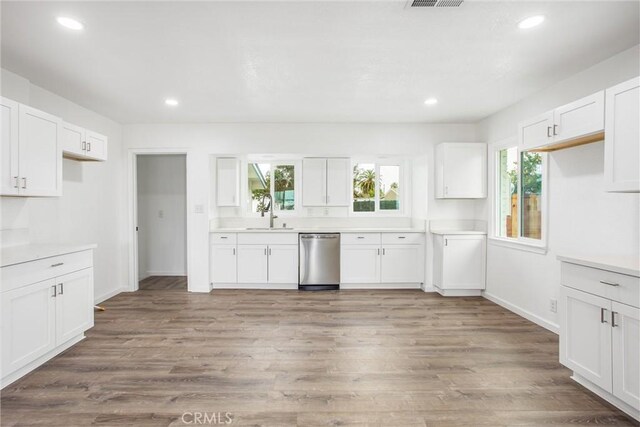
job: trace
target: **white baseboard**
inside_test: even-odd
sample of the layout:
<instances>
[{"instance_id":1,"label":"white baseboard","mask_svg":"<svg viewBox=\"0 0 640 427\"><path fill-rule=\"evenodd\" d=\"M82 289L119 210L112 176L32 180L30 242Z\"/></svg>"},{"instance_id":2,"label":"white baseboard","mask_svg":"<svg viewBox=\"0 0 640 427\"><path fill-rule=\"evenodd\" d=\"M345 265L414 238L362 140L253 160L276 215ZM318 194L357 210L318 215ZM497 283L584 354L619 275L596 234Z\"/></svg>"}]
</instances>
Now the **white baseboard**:
<instances>
[{"instance_id":1,"label":"white baseboard","mask_svg":"<svg viewBox=\"0 0 640 427\"><path fill-rule=\"evenodd\" d=\"M520 307L510 303L503 299L491 294L486 291L482 291L482 296L491 301L519 315L532 322L537 324L542 327L556 334L559 334L559 325L549 321L524 309Z\"/></svg>"},{"instance_id":2,"label":"white baseboard","mask_svg":"<svg viewBox=\"0 0 640 427\"><path fill-rule=\"evenodd\" d=\"M602 389L585 378L574 372L571 378L578 383L621 410L638 421L640 421L640 410L629 405L625 402L619 399L610 393Z\"/></svg>"},{"instance_id":3,"label":"white baseboard","mask_svg":"<svg viewBox=\"0 0 640 427\"><path fill-rule=\"evenodd\" d=\"M340 290L347 289L420 289L421 287L420 283L368 283L360 284L362 283L355 284L351 284L340 283Z\"/></svg>"},{"instance_id":4,"label":"white baseboard","mask_svg":"<svg viewBox=\"0 0 640 427\"><path fill-rule=\"evenodd\" d=\"M104 301L111 298L116 295L127 290L126 288L119 288L114 290L113 290L106 293L98 297L94 298L94 302L95 304L99 304Z\"/></svg>"},{"instance_id":5,"label":"white baseboard","mask_svg":"<svg viewBox=\"0 0 640 427\"><path fill-rule=\"evenodd\" d=\"M298 290L298 284L256 284L236 283L224 284L218 283L212 284L212 291L219 289L250 289L273 290Z\"/></svg>"},{"instance_id":6,"label":"white baseboard","mask_svg":"<svg viewBox=\"0 0 640 427\"><path fill-rule=\"evenodd\" d=\"M187 273L182 271L183 272L169 271L148 271L146 272L146 276L145 278L152 276L187 276Z\"/></svg>"},{"instance_id":7,"label":"white baseboard","mask_svg":"<svg viewBox=\"0 0 640 427\"><path fill-rule=\"evenodd\" d=\"M443 289L439 287L435 286L435 291L441 295L447 297L458 297L477 296L482 296L482 291L478 289Z\"/></svg>"}]
</instances>

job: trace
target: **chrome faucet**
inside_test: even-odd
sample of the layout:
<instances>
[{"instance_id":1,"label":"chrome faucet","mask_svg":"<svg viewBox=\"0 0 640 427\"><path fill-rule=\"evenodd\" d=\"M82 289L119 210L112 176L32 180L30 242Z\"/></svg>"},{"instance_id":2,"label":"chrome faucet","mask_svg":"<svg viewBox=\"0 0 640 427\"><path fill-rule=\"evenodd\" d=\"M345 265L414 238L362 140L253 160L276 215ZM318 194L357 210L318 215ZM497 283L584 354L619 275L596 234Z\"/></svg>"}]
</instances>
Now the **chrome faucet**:
<instances>
[{"instance_id":1,"label":"chrome faucet","mask_svg":"<svg viewBox=\"0 0 640 427\"><path fill-rule=\"evenodd\" d=\"M262 197L261 203L263 207L263 209L261 209L261 217L264 217L264 214L266 210L268 210L270 215L269 218L269 228L273 229L274 227L274 219L278 218L277 216L273 214L273 201L272 197L270 193L265 193ZM264 207L265 205L265 198L269 198L269 204Z\"/></svg>"}]
</instances>

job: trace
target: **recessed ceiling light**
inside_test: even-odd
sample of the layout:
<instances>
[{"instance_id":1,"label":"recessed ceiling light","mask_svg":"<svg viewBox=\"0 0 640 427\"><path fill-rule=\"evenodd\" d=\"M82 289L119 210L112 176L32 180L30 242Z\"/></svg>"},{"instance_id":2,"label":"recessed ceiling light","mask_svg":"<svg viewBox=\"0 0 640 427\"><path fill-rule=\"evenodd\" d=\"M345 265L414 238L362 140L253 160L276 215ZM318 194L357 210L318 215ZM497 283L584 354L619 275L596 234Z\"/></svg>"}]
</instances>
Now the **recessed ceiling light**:
<instances>
[{"instance_id":1,"label":"recessed ceiling light","mask_svg":"<svg viewBox=\"0 0 640 427\"><path fill-rule=\"evenodd\" d=\"M178 105L178 101L177 100L172 98L169 98L165 100L165 104L169 106L176 106Z\"/></svg>"},{"instance_id":2,"label":"recessed ceiling light","mask_svg":"<svg viewBox=\"0 0 640 427\"><path fill-rule=\"evenodd\" d=\"M85 26L80 22L72 18L61 16L57 18L57 22L61 25L69 29L76 30L82 30Z\"/></svg>"},{"instance_id":3,"label":"recessed ceiling light","mask_svg":"<svg viewBox=\"0 0 640 427\"><path fill-rule=\"evenodd\" d=\"M535 15L537 16L532 16L524 19L518 23L518 27L521 29L527 29L532 28L539 25L545 20L545 16L543 15Z\"/></svg>"},{"instance_id":4,"label":"recessed ceiling light","mask_svg":"<svg viewBox=\"0 0 640 427\"><path fill-rule=\"evenodd\" d=\"M425 105L434 105L438 103L438 100L436 98L432 97L431 98L427 98L424 102Z\"/></svg>"}]
</instances>

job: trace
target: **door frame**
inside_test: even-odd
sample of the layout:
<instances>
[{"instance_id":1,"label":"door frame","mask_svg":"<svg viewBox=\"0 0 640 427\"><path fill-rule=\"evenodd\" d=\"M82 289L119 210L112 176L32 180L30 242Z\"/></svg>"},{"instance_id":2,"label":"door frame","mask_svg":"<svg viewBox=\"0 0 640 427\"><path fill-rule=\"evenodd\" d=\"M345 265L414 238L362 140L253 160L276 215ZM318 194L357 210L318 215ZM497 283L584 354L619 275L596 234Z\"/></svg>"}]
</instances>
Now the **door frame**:
<instances>
[{"instance_id":1,"label":"door frame","mask_svg":"<svg viewBox=\"0 0 640 427\"><path fill-rule=\"evenodd\" d=\"M138 208L137 179L137 159L139 155L184 155L186 169L188 166L188 150L184 148L149 148L145 149L129 149L127 167L128 171L127 178L128 200L129 257L129 273L127 291L133 292L138 290L138 279L139 275L138 268L138 234L136 229L137 225ZM187 275L189 260L188 253L189 231L191 227L189 215L186 215L186 237L187 243L186 248L187 252L186 259ZM189 195L188 184L185 188L185 195L188 207ZM185 182L188 182L188 169L185 178Z\"/></svg>"}]
</instances>

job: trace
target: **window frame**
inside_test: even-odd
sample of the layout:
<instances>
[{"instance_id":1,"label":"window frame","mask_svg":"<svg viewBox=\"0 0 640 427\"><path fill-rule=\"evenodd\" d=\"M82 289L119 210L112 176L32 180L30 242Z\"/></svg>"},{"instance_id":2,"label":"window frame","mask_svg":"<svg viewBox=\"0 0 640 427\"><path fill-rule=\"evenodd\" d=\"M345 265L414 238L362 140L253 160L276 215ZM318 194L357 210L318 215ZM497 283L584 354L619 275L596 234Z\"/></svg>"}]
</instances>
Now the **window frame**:
<instances>
[{"instance_id":1,"label":"window frame","mask_svg":"<svg viewBox=\"0 0 640 427\"><path fill-rule=\"evenodd\" d=\"M492 145L493 155L491 156L492 162L492 182L491 203L492 207L490 220L491 230L490 240L502 246L524 249L540 253L546 253L547 249L548 235L547 223L548 215L548 173L549 163L547 153L542 152L538 153L542 156L541 175L542 186L540 202L541 222L541 240L522 236L523 205L522 200L522 172L521 165L522 153L529 151L523 149L516 138L508 138ZM514 147L517 152L518 166L517 181L518 237L505 237L500 235L501 226L500 221L500 197L500 169L499 157L500 151Z\"/></svg>"},{"instance_id":2,"label":"window frame","mask_svg":"<svg viewBox=\"0 0 640 427\"><path fill-rule=\"evenodd\" d=\"M301 161L296 159L277 158L279 159L255 157L251 157L242 162L244 163L242 179L244 183L243 188L244 199L246 206L244 210L247 217L261 217L261 213L252 211L251 195L248 188L248 170L249 164L253 163L270 164L270 173L275 176L274 172L276 167L281 166L294 166L294 209L290 210L285 210L273 211L275 216L282 217L300 216L302 211L301 206ZM271 179L269 191L273 198L275 191L275 179Z\"/></svg>"},{"instance_id":3,"label":"window frame","mask_svg":"<svg viewBox=\"0 0 640 427\"><path fill-rule=\"evenodd\" d=\"M350 166L349 189L350 198L349 207L349 215L356 217L369 217L373 216L382 217L399 217L406 216L408 200L407 201L405 195L410 193L406 191L407 186L405 170L406 168L406 162L404 159L392 158L352 157L351 158ZM375 169L376 183L374 202L374 211L366 212L354 210L354 198L353 167L358 164L374 164ZM381 166L397 166L399 169L399 188L398 190L399 210L380 210L380 184L379 179Z\"/></svg>"}]
</instances>

